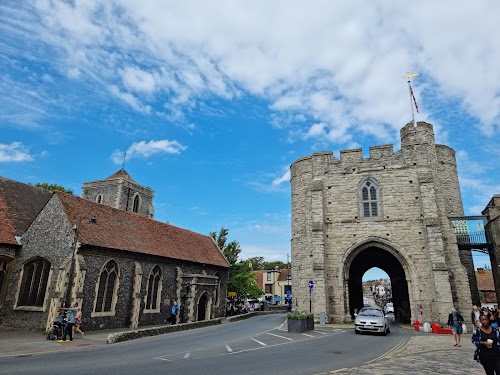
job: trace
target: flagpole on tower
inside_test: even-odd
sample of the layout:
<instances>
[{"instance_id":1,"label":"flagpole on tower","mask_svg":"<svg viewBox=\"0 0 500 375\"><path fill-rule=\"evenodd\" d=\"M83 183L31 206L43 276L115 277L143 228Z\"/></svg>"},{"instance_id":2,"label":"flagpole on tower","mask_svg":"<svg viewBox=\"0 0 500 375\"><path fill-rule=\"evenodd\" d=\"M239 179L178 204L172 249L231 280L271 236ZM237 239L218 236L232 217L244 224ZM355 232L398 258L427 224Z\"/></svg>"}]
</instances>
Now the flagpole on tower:
<instances>
[{"instance_id":1,"label":"flagpole on tower","mask_svg":"<svg viewBox=\"0 0 500 375\"><path fill-rule=\"evenodd\" d=\"M415 127L417 126L414 113L414 107L415 105L416 112L419 113L418 107L411 85L410 78L414 77L419 76L419 73L409 73L403 78L405 78L409 81L407 81L409 89L410 99L410 103L412 115L412 121Z\"/></svg>"}]
</instances>

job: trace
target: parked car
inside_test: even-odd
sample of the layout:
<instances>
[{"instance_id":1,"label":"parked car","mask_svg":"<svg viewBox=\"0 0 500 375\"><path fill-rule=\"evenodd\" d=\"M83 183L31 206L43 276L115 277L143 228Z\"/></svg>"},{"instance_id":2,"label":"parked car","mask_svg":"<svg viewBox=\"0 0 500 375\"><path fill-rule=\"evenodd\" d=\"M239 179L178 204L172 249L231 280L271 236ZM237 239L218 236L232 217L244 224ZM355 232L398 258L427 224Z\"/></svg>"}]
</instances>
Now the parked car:
<instances>
[{"instance_id":1,"label":"parked car","mask_svg":"<svg viewBox=\"0 0 500 375\"><path fill-rule=\"evenodd\" d=\"M387 333L390 333L390 325L389 321L381 308L377 307L363 307L355 316L355 333L357 334L365 332L381 333L384 337Z\"/></svg>"},{"instance_id":2,"label":"parked car","mask_svg":"<svg viewBox=\"0 0 500 375\"><path fill-rule=\"evenodd\" d=\"M384 310L386 314L393 313L394 313L394 308L393 303L387 303L384 308Z\"/></svg>"}]
</instances>

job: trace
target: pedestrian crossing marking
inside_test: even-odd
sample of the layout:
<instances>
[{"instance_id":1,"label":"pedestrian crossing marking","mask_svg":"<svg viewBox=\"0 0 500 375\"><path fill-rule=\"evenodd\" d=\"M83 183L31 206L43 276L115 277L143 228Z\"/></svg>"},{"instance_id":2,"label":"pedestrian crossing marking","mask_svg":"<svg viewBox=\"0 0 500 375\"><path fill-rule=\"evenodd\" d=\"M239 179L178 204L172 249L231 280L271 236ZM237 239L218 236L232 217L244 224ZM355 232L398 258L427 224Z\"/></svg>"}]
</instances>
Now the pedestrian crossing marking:
<instances>
[{"instance_id":1,"label":"pedestrian crossing marking","mask_svg":"<svg viewBox=\"0 0 500 375\"><path fill-rule=\"evenodd\" d=\"M184 359L190 358L188 357L192 354L189 352L187 353L186 354L185 352Z\"/></svg>"},{"instance_id":2,"label":"pedestrian crossing marking","mask_svg":"<svg viewBox=\"0 0 500 375\"><path fill-rule=\"evenodd\" d=\"M230 353L234 352L233 351L229 345L227 344L225 344L225 346L228 352Z\"/></svg>"}]
</instances>

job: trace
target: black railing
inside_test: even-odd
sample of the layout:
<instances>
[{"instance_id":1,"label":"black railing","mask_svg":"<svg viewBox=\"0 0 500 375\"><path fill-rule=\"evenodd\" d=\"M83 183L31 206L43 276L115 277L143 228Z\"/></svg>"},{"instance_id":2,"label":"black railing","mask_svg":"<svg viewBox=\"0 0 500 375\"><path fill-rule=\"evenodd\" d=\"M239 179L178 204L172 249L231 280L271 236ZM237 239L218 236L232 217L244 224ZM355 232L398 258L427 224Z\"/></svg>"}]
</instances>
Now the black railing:
<instances>
[{"instance_id":1,"label":"black railing","mask_svg":"<svg viewBox=\"0 0 500 375\"><path fill-rule=\"evenodd\" d=\"M455 236L456 236L457 244L460 250L471 250L489 253L492 249L492 244L491 244L486 217L482 216L467 216L465 217L450 217L449 219L453 228Z\"/></svg>"}]
</instances>

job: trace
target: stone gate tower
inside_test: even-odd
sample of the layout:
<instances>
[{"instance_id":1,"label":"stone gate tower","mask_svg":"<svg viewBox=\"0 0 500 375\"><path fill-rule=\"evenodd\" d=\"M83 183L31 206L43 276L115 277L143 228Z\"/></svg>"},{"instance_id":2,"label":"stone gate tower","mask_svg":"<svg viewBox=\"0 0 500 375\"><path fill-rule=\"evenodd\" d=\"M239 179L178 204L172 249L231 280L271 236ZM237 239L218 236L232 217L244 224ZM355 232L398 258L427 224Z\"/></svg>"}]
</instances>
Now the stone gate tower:
<instances>
[{"instance_id":1,"label":"stone gate tower","mask_svg":"<svg viewBox=\"0 0 500 375\"><path fill-rule=\"evenodd\" d=\"M90 200L125 211L137 213L138 215L149 218L153 218L154 213L153 200L154 193L152 189L138 184L123 168L105 179L87 182L83 184L82 191L82 198Z\"/></svg>"},{"instance_id":2,"label":"stone gate tower","mask_svg":"<svg viewBox=\"0 0 500 375\"><path fill-rule=\"evenodd\" d=\"M355 309L363 306L362 276L371 267L382 268L391 278L396 319L406 322L416 320L445 323L452 306L465 313L471 307L471 295L468 273L473 272L471 252L460 254L448 217L464 216L454 150L447 146L435 144L432 124L419 122L416 127L411 122L401 129L401 150L394 152L392 145L370 147L370 158L363 158L361 149L340 151L340 160L330 152L321 152L298 159L291 166L292 220L292 238L291 242L294 308L309 312L310 300L308 281L313 279L312 310L315 314L326 311L328 322L350 321Z\"/></svg>"}]
</instances>

